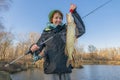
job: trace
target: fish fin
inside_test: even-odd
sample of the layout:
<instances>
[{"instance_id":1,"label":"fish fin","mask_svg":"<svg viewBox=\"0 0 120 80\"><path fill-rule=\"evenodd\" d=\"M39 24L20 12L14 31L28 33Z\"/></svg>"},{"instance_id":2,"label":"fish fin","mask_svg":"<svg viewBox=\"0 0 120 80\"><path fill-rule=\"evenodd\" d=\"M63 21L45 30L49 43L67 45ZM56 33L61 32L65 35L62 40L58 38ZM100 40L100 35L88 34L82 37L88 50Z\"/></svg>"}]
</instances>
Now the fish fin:
<instances>
[{"instance_id":1,"label":"fish fin","mask_svg":"<svg viewBox=\"0 0 120 80\"><path fill-rule=\"evenodd\" d=\"M74 55L72 55L72 59L71 63L72 67L75 67L75 59Z\"/></svg>"}]
</instances>

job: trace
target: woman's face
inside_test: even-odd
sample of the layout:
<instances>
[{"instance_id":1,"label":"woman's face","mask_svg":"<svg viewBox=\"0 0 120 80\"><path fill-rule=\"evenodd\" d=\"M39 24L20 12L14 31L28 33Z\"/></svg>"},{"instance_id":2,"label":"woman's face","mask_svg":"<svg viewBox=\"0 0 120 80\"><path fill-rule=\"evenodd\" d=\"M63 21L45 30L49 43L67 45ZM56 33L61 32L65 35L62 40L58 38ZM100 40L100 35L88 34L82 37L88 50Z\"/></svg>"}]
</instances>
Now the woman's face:
<instances>
[{"instance_id":1,"label":"woman's face","mask_svg":"<svg viewBox=\"0 0 120 80\"><path fill-rule=\"evenodd\" d=\"M62 22L62 17L59 13L55 13L52 19L52 23L57 26L58 24L59 26Z\"/></svg>"}]
</instances>

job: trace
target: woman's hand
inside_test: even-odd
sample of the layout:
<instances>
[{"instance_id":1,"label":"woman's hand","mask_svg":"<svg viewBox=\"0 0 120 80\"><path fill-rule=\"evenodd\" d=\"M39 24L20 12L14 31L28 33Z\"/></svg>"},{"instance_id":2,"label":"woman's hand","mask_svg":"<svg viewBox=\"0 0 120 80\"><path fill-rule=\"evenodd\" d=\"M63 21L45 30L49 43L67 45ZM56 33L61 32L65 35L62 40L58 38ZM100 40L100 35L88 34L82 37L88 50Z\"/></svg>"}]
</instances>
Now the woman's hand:
<instances>
[{"instance_id":1,"label":"woman's hand","mask_svg":"<svg viewBox=\"0 0 120 80\"><path fill-rule=\"evenodd\" d=\"M38 46L36 44L32 45L33 46L29 49L33 52L39 49L39 46Z\"/></svg>"},{"instance_id":2,"label":"woman's hand","mask_svg":"<svg viewBox=\"0 0 120 80\"><path fill-rule=\"evenodd\" d=\"M76 9L76 5L75 4L71 4L70 6L70 10L75 10Z\"/></svg>"}]
</instances>

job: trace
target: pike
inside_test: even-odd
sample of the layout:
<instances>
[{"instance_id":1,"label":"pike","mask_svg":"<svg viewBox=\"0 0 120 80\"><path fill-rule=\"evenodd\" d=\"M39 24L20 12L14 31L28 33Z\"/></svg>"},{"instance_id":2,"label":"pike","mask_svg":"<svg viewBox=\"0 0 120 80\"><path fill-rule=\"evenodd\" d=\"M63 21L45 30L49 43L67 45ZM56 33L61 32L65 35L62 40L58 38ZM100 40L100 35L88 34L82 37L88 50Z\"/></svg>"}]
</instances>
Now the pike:
<instances>
[{"instance_id":1,"label":"pike","mask_svg":"<svg viewBox=\"0 0 120 80\"><path fill-rule=\"evenodd\" d=\"M73 55L75 51L74 44L75 46L75 39L76 41L75 32L76 24L74 23L74 19L71 13L67 13L69 14L66 14L67 26L66 40L65 54L68 56L68 60L66 66L67 64L67 68L70 64L73 66L74 66L74 62L75 63Z\"/></svg>"}]
</instances>

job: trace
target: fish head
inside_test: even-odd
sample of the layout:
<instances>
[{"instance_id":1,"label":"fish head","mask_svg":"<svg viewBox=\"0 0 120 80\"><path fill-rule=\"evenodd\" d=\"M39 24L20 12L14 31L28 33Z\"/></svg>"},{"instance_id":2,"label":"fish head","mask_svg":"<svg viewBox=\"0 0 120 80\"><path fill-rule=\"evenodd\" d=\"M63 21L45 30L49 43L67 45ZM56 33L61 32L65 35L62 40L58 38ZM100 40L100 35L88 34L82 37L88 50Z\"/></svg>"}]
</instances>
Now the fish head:
<instances>
[{"instance_id":1,"label":"fish head","mask_svg":"<svg viewBox=\"0 0 120 80\"><path fill-rule=\"evenodd\" d=\"M67 23L73 23L74 21L74 19L71 13L67 13L66 15Z\"/></svg>"}]
</instances>

